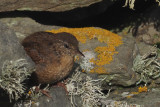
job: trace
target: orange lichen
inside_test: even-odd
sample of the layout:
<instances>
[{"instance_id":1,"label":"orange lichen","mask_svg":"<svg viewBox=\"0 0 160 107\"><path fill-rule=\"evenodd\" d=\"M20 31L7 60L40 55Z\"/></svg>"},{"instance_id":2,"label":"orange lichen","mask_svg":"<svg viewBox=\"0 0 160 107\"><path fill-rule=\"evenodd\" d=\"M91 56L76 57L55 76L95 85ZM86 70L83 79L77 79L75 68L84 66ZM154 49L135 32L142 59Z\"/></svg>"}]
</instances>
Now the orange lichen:
<instances>
[{"instance_id":1,"label":"orange lichen","mask_svg":"<svg viewBox=\"0 0 160 107\"><path fill-rule=\"evenodd\" d=\"M113 56L115 53L119 53L117 52L116 52L114 47L110 47L106 46L107 47L97 47L95 48L95 52L97 52L98 53L97 58L97 60L93 61L96 65L101 66L107 64L109 64L113 59L112 55ZM105 51L106 50L108 51Z\"/></svg>"},{"instance_id":2,"label":"orange lichen","mask_svg":"<svg viewBox=\"0 0 160 107\"><path fill-rule=\"evenodd\" d=\"M139 94L140 93L143 92L147 92L148 90L148 88L146 86L142 87L140 86L138 89Z\"/></svg>"},{"instance_id":3,"label":"orange lichen","mask_svg":"<svg viewBox=\"0 0 160 107\"><path fill-rule=\"evenodd\" d=\"M136 95L140 93L138 92L131 92L131 94L132 94Z\"/></svg>"},{"instance_id":4,"label":"orange lichen","mask_svg":"<svg viewBox=\"0 0 160 107\"><path fill-rule=\"evenodd\" d=\"M94 73L103 74L109 74L106 70L105 68L100 66L101 67L96 67L90 70L90 73Z\"/></svg>"},{"instance_id":5,"label":"orange lichen","mask_svg":"<svg viewBox=\"0 0 160 107\"><path fill-rule=\"evenodd\" d=\"M29 97L32 93L30 90L28 93Z\"/></svg>"},{"instance_id":6,"label":"orange lichen","mask_svg":"<svg viewBox=\"0 0 160 107\"><path fill-rule=\"evenodd\" d=\"M125 97L130 98L133 97L129 95Z\"/></svg>"},{"instance_id":7,"label":"orange lichen","mask_svg":"<svg viewBox=\"0 0 160 107\"><path fill-rule=\"evenodd\" d=\"M56 30L54 29L46 32L58 33L62 32L66 32L70 33L76 37L78 41L82 42L80 43L85 43L88 41L86 40L97 38L99 42L105 43L107 45L102 47L101 46L97 47L96 47L94 51L98 53L97 57L96 59L92 59L91 62L92 62L97 66L89 72L94 73L106 73L106 69L102 67L102 66L106 64L110 64L110 63L113 59L113 55L119 53L117 52L116 51L116 47L122 44L122 37L109 31L105 29L98 28L92 27L88 27L84 28L61 28ZM100 71L101 70L103 71Z\"/></svg>"},{"instance_id":8,"label":"orange lichen","mask_svg":"<svg viewBox=\"0 0 160 107\"><path fill-rule=\"evenodd\" d=\"M75 56L74 59L74 61L78 61L79 60L79 56Z\"/></svg>"},{"instance_id":9,"label":"orange lichen","mask_svg":"<svg viewBox=\"0 0 160 107\"><path fill-rule=\"evenodd\" d=\"M85 70L80 71L83 72L85 72Z\"/></svg>"}]
</instances>

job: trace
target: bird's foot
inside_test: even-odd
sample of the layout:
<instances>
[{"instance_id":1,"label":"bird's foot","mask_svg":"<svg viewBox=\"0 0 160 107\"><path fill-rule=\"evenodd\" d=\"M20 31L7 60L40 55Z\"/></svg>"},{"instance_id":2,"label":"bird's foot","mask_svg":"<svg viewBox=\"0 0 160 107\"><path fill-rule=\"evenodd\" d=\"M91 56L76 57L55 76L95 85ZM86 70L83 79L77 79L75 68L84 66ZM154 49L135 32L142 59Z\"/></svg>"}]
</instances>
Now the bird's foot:
<instances>
[{"instance_id":1,"label":"bird's foot","mask_svg":"<svg viewBox=\"0 0 160 107\"><path fill-rule=\"evenodd\" d=\"M61 82L58 82L57 84L52 87L57 87L55 86L59 87L63 87L64 88L67 95L68 95L67 87L66 87L65 83Z\"/></svg>"},{"instance_id":2,"label":"bird's foot","mask_svg":"<svg viewBox=\"0 0 160 107\"><path fill-rule=\"evenodd\" d=\"M53 96L49 95L49 91L45 89L40 89L39 85L38 87L37 85L35 91L38 92L40 92L50 98L53 98L51 97Z\"/></svg>"}]
</instances>

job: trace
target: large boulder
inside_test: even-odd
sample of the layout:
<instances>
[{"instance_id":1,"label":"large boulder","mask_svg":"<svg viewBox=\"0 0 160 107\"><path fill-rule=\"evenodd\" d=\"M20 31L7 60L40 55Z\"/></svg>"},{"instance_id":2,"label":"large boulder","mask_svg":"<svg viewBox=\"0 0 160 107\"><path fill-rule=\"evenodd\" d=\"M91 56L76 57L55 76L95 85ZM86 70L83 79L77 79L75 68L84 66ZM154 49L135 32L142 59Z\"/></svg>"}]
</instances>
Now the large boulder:
<instances>
[{"instance_id":1,"label":"large boulder","mask_svg":"<svg viewBox=\"0 0 160 107\"><path fill-rule=\"evenodd\" d=\"M15 0L0 0L0 6L1 4L0 11L0 12L7 11L21 10L38 11L50 11L59 12L69 10L80 7L85 7L98 2L103 1L101 0L82 0L84 1L76 0L49 0L45 1L47 0L32 1L26 0L28 1L24 0L19 1Z\"/></svg>"}]
</instances>

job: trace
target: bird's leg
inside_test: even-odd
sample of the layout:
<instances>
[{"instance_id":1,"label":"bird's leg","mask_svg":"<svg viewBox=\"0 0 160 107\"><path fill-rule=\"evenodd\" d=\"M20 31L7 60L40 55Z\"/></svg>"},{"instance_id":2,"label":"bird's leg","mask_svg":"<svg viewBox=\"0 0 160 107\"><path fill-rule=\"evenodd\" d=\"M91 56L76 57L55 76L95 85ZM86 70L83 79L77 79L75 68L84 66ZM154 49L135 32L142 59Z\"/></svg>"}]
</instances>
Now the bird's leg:
<instances>
[{"instance_id":1,"label":"bird's leg","mask_svg":"<svg viewBox=\"0 0 160 107\"><path fill-rule=\"evenodd\" d=\"M58 82L54 87L56 86L61 87L63 87L64 88L67 95L68 95L67 87L66 87L65 83L61 82ZM64 82L65 82L65 81L64 80Z\"/></svg>"},{"instance_id":2,"label":"bird's leg","mask_svg":"<svg viewBox=\"0 0 160 107\"><path fill-rule=\"evenodd\" d=\"M49 84L47 85L48 86L43 89L40 89L40 87L41 83L38 87L37 85L35 89L36 92L40 92L50 98L51 98L53 97L49 95L49 91L45 89L48 88Z\"/></svg>"}]
</instances>

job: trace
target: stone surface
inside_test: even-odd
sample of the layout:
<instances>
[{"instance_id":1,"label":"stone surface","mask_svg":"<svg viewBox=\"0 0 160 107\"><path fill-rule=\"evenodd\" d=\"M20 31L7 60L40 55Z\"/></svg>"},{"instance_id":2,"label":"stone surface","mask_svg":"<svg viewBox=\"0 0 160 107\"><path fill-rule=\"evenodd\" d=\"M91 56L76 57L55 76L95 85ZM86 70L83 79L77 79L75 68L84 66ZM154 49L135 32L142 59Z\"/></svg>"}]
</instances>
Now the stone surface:
<instances>
[{"instance_id":1,"label":"stone surface","mask_svg":"<svg viewBox=\"0 0 160 107\"><path fill-rule=\"evenodd\" d=\"M55 26L43 25L38 23L30 18L24 17L25 18L18 17L16 18L4 18L0 19L1 22L2 20L2 22L7 24L10 28L11 29L16 33L16 35L20 41L24 39L24 38L32 33L39 31L43 31L52 29L56 29L60 27Z\"/></svg>"},{"instance_id":2,"label":"stone surface","mask_svg":"<svg viewBox=\"0 0 160 107\"><path fill-rule=\"evenodd\" d=\"M106 81L109 82L109 81L113 84L127 86L133 85L137 80L137 78L135 74L136 73L131 70L132 66L132 63L135 56L135 54L133 57L133 52L136 51L136 46L134 40L134 38L130 36L130 37L125 36L123 39L123 45L115 49L119 52L119 53L114 56L114 60L111 64L107 65L105 65L105 67L110 74L111 75L106 75L107 79ZM19 39L21 40L25 37L34 32L39 31L43 31L53 29L57 29L61 27L56 26L52 26L42 25L29 18L5 18L0 20L4 22L11 28L15 31ZM80 43L80 50L82 51L88 49L94 50L97 46L105 46L105 44L103 43L98 42L97 39L93 39L88 41L84 44ZM136 52L135 53L136 55Z\"/></svg>"},{"instance_id":3,"label":"stone surface","mask_svg":"<svg viewBox=\"0 0 160 107\"><path fill-rule=\"evenodd\" d=\"M127 97L122 96L122 93L126 93L137 92L137 87L133 87L131 88L123 88L119 89L121 88L114 90L116 91L111 92L109 97L106 99L111 100L111 99L113 100L120 101L124 101L128 103L128 105L131 104L135 104L135 105L137 104L142 106L143 107L159 107L160 103L159 101L160 99L159 95L160 96L159 90L158 86L157 88L148 89L150 90L148 92L144 92L133 95L132 93L133 96L127 98ZM136 105L135 107L137 107Z\"/></svg>"},{"instance_id":4,"label":"stone surface","mask_svg":"<svg viewBox=\"0 0 160 107\"><path fill-rule=\"evenodd\" d=\"M27 101L21 102L19 102L13 105L15 106L12 107L31 107L29 106L36 107L69 107L73 106L71 104L70 98L69 100L70 97L66 95L66 92L64 88L62 87L55 87L57 86L53 87L49 90L49 95L53 98L50 98L44 95L40 96L37 100L36 98L33 102L35 103L31 103Z\"/></svg>"},{"instance_id":5,"label":"stone surface","mask_svg":"<svg viewBox=\"0 0 160 107\"><path fill-rule=\"evenodd\" d=\"M21 10L38 11L50 11L59 12L69 10L80 7L85 7L98 2L103 1L101 0L82 0L84 1L76 0L41 0L37 1L23 0L0 0L0 12L6 11Z\"/></svg>"},{"instance_id":6,"label":"stone surface","mask_svg":"<svg viewBox=\"0 0 160 107\"><path fill-rule=\"evenodd\" d=\"M106 78L106 82L111 85L115 85L130 86L136 83L137 80L138 82L139 77L137 77L136 73L132 70L133 62L133 61L136 56L138 52L138 49L134 40L134 38L128 35L125 37L123 37L123 44L116 48L116 49L118 53L114 55L113 60L110 64L105 65L106 68L109 75L100 75L100 77Z\"/></svg>"},{"instance_id":7,"label":"stone surface","mask_svg":"<svg viewBox=\"0 0 160 107\"><path fill-rule=\"evenodd\" d=\"M159 12L160 14L160 7L156 7L154 8L149 8L149 11L146 12L144 16L145 17L141 23L137 28L133 30L133 33L136 38L138 41L142 41L146 43L147 44L153 45L155 44L159 44L160 42L160 17Z\"/></svg>"},{"instance_id":8,"label":"stone surface","mask_svg":"<svg viewBox=\"0 0 160 107\"><path fill-rule=\"evenodd\" d=\"M52 96L52 99L47 97L48 96L44 96L40 97L38 101L39 105L38 107L71 107L71 102L69 98L69 96L67 96L64 88L62 87L52 87L52 89L51 89L49 94ZM33 105L33 107L36 107L36 105Z\"/></svg>"},{"instance_id":9,"label":"stone surface","mask_svg":"<svg viewBox=\"0 0 160 107\"><path fill-rule=\"evenodd\" d=\"M136 39L139 41L145 42L147 44L153 45L159 43L160 43L160 33L159 32L154 25L154 23L150 23L152 22L149 23L140 25L138 28L136 35Z\"/></svg>"},{"instance_id":10,"label":"stone surface","mask_svg":"<svg viewBox=\"0 0 160 107\"><path fill-rule=\"evenodd\" d=\"M7 61L14 61L20 59L25 59L27 62L28 63L26 67L28 67L30 69L34 68L34 64L31 59L25 52L23 48L19 42L13 30L9 29L6 25L0 22L0 68L1 68L2 68L4 62ZM0 69L0 76L1 74L1 69Z\"/></svg>"}]
</instances>

